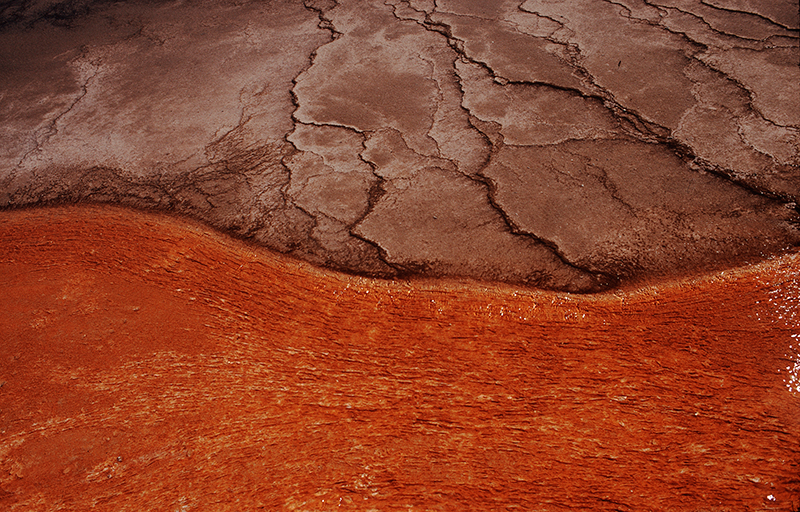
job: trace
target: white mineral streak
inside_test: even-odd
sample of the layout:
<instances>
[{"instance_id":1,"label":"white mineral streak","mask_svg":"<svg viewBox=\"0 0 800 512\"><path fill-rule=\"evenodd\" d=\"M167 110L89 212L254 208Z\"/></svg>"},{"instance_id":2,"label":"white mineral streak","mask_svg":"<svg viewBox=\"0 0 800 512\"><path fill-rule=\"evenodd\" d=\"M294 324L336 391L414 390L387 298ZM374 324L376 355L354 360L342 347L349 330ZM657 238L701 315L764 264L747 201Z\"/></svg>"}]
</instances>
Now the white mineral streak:
<instances>
[{"instance_id":1,"label":"white mineral streak","mask_svg":"<svg viewBox=\"0 0 800 512\"><path fill-rule=\"evenodd\" d=\"M785 356L786 365L779 370L784 376L784 380L787 388L792 394L800 395L800 272L794 271L783 277L778 281L770 283L772 289L769 293L768 308L772 316L771 320L779 327L787 327L795 332L790 336Z\"/></svg>"}]
</instances>

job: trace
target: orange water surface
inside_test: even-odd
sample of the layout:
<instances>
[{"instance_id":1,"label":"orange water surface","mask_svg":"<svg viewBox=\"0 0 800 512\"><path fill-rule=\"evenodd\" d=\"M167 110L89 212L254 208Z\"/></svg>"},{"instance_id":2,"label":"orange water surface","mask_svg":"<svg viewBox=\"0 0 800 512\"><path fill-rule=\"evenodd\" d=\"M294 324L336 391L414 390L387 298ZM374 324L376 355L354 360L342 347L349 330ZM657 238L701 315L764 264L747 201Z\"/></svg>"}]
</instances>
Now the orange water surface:
<instances>
[{"instance_id":1,"label":"orange water surface","mask_svg":"<svg viewBox=\"0 0 800 512\"><path fill-rule=\"evenodd\" d=\"M329 272L235 241L189 221L105 206L74 206L0 212L0 508L7 510L271 510L660 510L691 511L796 510L800 505L800 259L792 253L754 266L632 291L581 296L450 281L378 281Z\"/></svg>"}]
</instances>

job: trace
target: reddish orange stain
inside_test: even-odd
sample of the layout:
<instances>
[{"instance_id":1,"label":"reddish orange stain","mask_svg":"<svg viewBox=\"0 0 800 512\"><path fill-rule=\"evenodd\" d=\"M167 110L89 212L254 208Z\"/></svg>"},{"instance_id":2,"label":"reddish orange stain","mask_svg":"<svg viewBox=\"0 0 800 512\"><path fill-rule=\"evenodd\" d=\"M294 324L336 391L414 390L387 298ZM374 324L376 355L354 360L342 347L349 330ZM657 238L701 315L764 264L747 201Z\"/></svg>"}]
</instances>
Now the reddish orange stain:
<instances>
[{"instance_id":1,"label":"reddish orange stain","mask_svg":"<svg viewBox=\"0 0 800 512\"><path fill-rule=\"evenodd\" d=\"M0 217L0 508L11 510L447 510L793 510L800 506L800 391L797 387L800 310L800 260L792 254L748 268L624 293L578 296L454 282L383 282L330 273L245 245L184 221L108 207L69 207L5 212Z\"/></svg>"}]
</instances>

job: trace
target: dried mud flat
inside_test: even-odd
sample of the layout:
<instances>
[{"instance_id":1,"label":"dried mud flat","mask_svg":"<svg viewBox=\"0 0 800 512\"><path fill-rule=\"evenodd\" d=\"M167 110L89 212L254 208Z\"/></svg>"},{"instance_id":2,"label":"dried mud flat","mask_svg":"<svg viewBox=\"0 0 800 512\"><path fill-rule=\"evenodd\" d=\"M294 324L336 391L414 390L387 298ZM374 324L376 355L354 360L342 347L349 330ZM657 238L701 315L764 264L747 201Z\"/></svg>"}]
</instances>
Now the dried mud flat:
<instances>
[{"instance_id":1,"label":"dried mud flat","mask_svg":"<svg viewBox=\"0 0 800 512\"><path fill-rule=\"evenodd\" d=\"M0 8L0 208L77 201L103 202L186 214L229 233L316 264L361 275L389 277L466 277L571 292L591 292L652 278L684 277L758 261L800 243L800 11L796 0L305 0L198 0L194 1L14 0Z\"/></svg>"},{"instance_id":2,"label":"dried mud flat","mask_svg":"<svg viewBox=\"0 0 800 512\"><path fill-rule=\"evenodd\" d=\"M379 281L329 272L222 236L196 223L109 207L94 206L19 210L0 214L0 507L6 510L395 510L521 509L526 510L795 510L800 504L800 360L797 325L800 308L800 258L790 254L753 266L633 291L586 296L519 290L463 282Z\"/></svg>"}]
</instances>

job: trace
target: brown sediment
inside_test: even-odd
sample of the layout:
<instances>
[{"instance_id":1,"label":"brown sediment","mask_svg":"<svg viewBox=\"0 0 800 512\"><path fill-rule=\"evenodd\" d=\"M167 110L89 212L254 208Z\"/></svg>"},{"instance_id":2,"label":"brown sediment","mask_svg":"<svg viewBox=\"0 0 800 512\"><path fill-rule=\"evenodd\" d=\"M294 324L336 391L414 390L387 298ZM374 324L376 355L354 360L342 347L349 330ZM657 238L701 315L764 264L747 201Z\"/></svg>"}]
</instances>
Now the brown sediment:
<instances>
[{"instance_id":1,"label":"brown sediment","mask_svg":"<svg viewBox=\"0 0 800 512\"><path fill-rule=\"evenodd\" d=\"M565 0L561 1L333 0L197 0L193 2L51 0L39 2L4 2L0 23L0 208L20 208L54 203L93 202L180 213L232 235L327 268L374 277L465 278L553 290L585 293L679 278L762 261L800 243L800 40L796 0Z\"/></svg>"},{"instance_id":2,"label":"brown sediment","mask_svg":"<svg viewBox=\"0 0 800 512\"><path fill-rule=\"evenodd\" d=\"M328 272L235 241L183 220L108 207L88 206L7 211L0 215L0 503L5 510L279 510L446 510L518 508L530 510L795 510L800 503L800 393L796 344L800 260L792 254L759 265L630 292L588 297L446 281L379 281Z\"/></svg>"}]
</instances>

